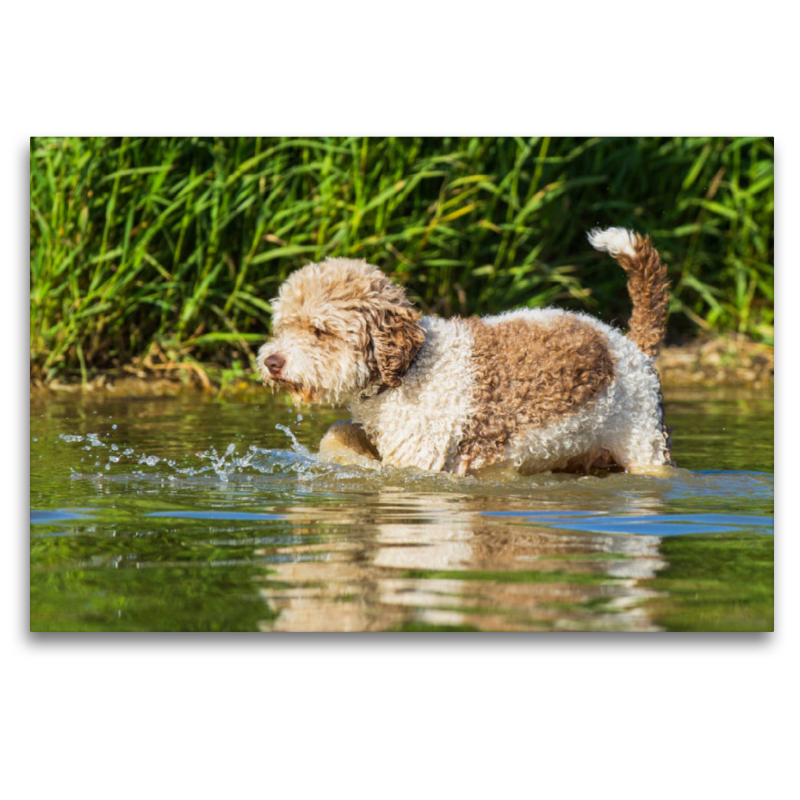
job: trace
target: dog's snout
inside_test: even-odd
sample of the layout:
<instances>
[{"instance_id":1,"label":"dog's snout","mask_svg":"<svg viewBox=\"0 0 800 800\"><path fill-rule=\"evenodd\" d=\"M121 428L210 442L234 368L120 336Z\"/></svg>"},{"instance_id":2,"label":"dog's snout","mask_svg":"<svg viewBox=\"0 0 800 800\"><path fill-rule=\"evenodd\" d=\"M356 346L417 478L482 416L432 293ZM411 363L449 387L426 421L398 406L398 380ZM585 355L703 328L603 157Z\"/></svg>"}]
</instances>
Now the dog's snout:
<instances>
[{"instance_id":1,"label":"dog's snout","mask_svg":"<svg viewBox=\"0 0 800 800\"><path fill-rule=\"evenodd\" d=\"M285 358L278 354L272 354L264 360L264 364L272 377L277 377L285 363Z\"/></svg>"}]
</instances>

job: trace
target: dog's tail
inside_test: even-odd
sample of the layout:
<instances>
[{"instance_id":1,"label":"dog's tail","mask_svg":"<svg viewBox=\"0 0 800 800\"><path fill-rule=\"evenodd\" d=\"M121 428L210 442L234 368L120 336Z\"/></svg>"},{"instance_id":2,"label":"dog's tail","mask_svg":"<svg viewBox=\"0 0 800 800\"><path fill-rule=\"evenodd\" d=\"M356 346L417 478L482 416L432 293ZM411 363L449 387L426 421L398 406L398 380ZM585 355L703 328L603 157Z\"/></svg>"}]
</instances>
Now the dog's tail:
<instances>
[{"instance_id":1,"label":"dog's tail","mask_svg":"<svg viewBox=\"0 0 800 800\"><path fill-rule=\"evenodd\" d=\"M628 275L627 287L633 306L628 335L647 355L655 357L664 338L669 298L667 291L669 284L666 277L667 270L652 242L649 235L644 237L633 231L614 227L603 230L596 227L588 235L589 242L595 249L606 252L616 259Z\"/></svg>"}]
</instances>

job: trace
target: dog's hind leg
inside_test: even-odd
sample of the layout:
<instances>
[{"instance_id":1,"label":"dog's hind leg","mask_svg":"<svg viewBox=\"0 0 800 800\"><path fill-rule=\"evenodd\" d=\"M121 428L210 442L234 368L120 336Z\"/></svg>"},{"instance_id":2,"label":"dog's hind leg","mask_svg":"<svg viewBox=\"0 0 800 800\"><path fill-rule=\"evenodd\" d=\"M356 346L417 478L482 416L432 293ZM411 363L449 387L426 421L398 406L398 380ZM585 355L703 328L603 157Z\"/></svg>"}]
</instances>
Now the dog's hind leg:
<instances>
[{"instance_id":1,"label":"dog's hind leg","mask_svg":"<svg viewBox=\"0 0 800 800\"><path fill-rule=\"evenodd\" d=\"M629 434L620 441L615 442L609 449L615 461L628 473L634 474L667 475L674 471L674 463L671 458L668 439L659 420L653 420L646 424L641 420L641 425L632 429Z\"/></svg>"}]
</instances>

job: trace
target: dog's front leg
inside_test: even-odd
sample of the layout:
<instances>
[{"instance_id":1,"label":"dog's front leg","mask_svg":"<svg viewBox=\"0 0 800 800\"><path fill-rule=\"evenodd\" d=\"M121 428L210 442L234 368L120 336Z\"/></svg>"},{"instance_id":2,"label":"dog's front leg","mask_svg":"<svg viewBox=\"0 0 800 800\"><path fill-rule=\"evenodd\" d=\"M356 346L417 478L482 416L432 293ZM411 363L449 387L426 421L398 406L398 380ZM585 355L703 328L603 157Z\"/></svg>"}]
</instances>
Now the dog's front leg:
<instances>
[{"instance_id":1,"label":"dog's front leg","mask_svg":"<svg viewBox=\"0 0 800 800\"><path fill-rule=\"evenodd\" d=\"M464 455L460 455L457 460L453 471L456 475L463 476L467 475L471 464L471 458Z\"/></svg>"},{"instance_id":2,"label":"dog's front leg","mask_svg":"<svg viewBox=\"0 0 800 800\"><path fill-rule=\"evenodd\" d=\"M377 450L367 436L360 424L349 420L335 423L326 433L320 443L319 454L322 459L344 465L354 465L372 467L377 467L380 463L380 456Z\"/></svg>"}]
</instances>

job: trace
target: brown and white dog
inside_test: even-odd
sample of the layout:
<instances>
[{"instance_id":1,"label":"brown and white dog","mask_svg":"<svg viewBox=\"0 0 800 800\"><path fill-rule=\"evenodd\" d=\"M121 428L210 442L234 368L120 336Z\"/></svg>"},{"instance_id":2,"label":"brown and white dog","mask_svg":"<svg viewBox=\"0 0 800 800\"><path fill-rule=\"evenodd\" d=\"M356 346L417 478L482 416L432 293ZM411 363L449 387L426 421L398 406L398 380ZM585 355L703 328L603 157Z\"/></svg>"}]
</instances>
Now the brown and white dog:
<instances>
[{"instance_id":1,"label":"brown and white dog","mask_svg":"<svg viewBox=\"0 0 800 800\"><path fill-rule=\"evenodd\" d=\"M525 473L553 470L583 471L615 467L634 472L652 472L671 464L670 443L663 417L660 382L653 362L664 335L668 303L666 269L649 238L621 228L591 231L589 243L613 256L627 273L633 311L627 336L594 318L554 308L520 309L489 318L421 318L400 288L376 268L363 261L335 258L305 266L288 277L272 304L274 337L261 347L257 360L265 383L286 389L296 402L347 404L354 421L335 425L323 439L321 450L340 454L349 450L393 466L464 474L507 461Z\"/></svg>"}]
</instances>

